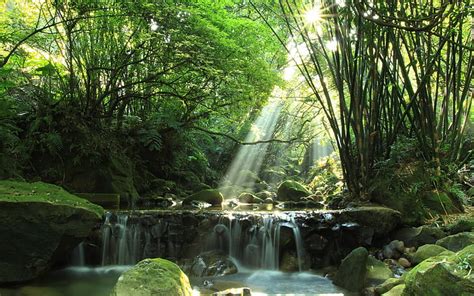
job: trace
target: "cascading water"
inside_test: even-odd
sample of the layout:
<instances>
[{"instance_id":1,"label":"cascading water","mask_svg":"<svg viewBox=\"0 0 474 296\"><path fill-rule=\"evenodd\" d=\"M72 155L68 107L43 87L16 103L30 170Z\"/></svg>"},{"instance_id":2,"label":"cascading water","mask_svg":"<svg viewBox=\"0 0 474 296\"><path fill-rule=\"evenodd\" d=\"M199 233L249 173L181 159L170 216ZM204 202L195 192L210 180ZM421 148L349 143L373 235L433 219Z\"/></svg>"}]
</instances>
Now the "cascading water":
<instances>
[{"instance_id":1,"label":"cascading water","mask_svg":"<svg viewBox=\"0 0 474 296\"><path fill-rule=\"evenodd\" d=\"M82 241L73 251L72 255L71 264L74 266L85 266L85 255L84 244Z\"/></svg>"},{"instance_id":2,"label":"cascading water","mask_svg":"<svg viewBox=\"0 0 474 296\"><path fill-rule=\"evenodd\" d=\"M102 237L102 266L109 265L128 265L135 264L138 260L142 259L142 250L140 244L140 236L141 234L139 224L128 225L128 215L124 214L117 216L117 223L112 223L111 221L112 213L107 213L104 223L101 229Z\"/></svg>"},{"instance_id":3,"label":"cascading water","mask_svg":"<svg viewBox=\"0 0 474 296\"><path fill-rule=\"evenodd\" d=\"M299 228L295 220L294 216L280 215L281 216L264 215L261 220L243 230L244 228L239 219L231 215L227 217L222 216L210 235L208 247L210 249L216 248L226 253L239 264L252 268L258 268L274 270L278 270L280 261L281 235L282 227L286 227L292 230L294 240L296 247L296 252L299 270L303 271L303 265L304 249L303 242Z\"/></svg>"}]
</instances>

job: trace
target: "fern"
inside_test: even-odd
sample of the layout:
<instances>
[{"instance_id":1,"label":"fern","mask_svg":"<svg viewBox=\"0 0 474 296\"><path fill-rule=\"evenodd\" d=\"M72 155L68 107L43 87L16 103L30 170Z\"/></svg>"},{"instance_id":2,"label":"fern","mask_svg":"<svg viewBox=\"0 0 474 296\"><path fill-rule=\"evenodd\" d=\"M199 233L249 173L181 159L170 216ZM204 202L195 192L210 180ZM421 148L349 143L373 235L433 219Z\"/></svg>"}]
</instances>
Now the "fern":
<instances>
[{"instance_id":1,"label":"fern","mask_svg":"<svg viewBox=\"0 0 474 296\"><path fill-rule=\"evenodd\" d=\"M162 147L162 138L158 131L155 129L140 129L138 133L140 143L141 143L147 148L151 151L160 151Z\"/></svg>"}]
</instances>

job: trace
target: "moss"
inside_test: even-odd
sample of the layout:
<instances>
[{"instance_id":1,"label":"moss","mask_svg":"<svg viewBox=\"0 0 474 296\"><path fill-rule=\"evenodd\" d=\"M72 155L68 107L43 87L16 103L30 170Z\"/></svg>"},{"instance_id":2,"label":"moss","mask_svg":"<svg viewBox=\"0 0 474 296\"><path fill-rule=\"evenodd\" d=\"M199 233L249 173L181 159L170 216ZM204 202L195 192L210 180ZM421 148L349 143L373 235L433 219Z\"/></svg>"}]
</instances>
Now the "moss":
<instances>
[{"instance_id":1,"label":"moss","mask_svg":"<svg viewBox=\"0 0 474 296\"><path fill-rule=\"evenodd\" d=\"M445 248L452 251L456 252L466 247L466 246L473 245L474 243L474 233L470 232L464 232L460 233L443 238L437 241L436 244Z\"/></svg>"},{"instance_id":2,"label":"moss","mask_svg":"<svg viewBox=\"0 0 474 296\"><path fill-rule=\"evenodd\" d=\"M403 284L399 284L394 287L387 292L381 295L386 296L398 296L403 295L403 293L405 289L405 285Z\"/></svg>"},{"instance_id":3,"label":"moss","mask_svg":"<svg viewBox=\"0 0 474 296\"><path fill-rule=\"evenodd\" d=\"M412 261L415 265L431 257L437 256L443 252L448 251L448 250L443 247L437 245L431 244L420 246L413 256Z\"/></svg>"},{"instance_id":4,"label":"moss","mask_svg":"<svg viewBox=\"0 0 474 296\"><path fill-rule=\"evenodd\" d=\"M289 180L287 180L280 184L277 191L277 200L282 201L298 201L303 197L309 196L311 194L305 186L295 181Z\"/></svg>"},{"instance_id":5,"label":"moss","mask_svg":"<svg viewBox=\"0 0 474 296\"><path fill-rule=\"evenodd\" d=\"M367 267L366 284L370 286L378 285L383 283L390 278L394 276L393 273L388 266L379 260L378 260L372 256L369 256L367 260Z\"/></svg>"},{"instance_id":6,"label":"moss","mask_svg":"<svg viewBox=\"0 0 474 296\"><path fill-rule=\"evenodd\" d=\"M219 190L215 189L206 189L208 190L203 190L194 194L193 194L188 197L183 201L183 205L188 205L193 201L200 201L208 203L214 206L219 206L223 203L224 199L223 195L222 194Z\"/></svg>"},{"instance_id":7,"label":"moss","mask_svg":"<svg viewBox=\"0 0 474 296\"><path fill-rule=\"evenodd\" d=\"M474 277L471 273L472 266L474 266L474 245L470 245L462 250L455 254L444 252L437 256L426 259L406 274L405 279L406 288L403 295L431 296L454 295L466 296L474 294Z\"/></svg>"},{"instance_id":8,"label":"moss","mask_svg":"<svg viewBox=\"0 0 474 296\"><path fill-rule=\"evenodd\" d=\"M463 211L462 204L456 201L454 197L451 197L448 193L432 190L434 191L425 192L422 198L422 202L428 211L434 214L446 214L459 213Z\"/></svg>"},{"instance_id":9,"label":"moss","mask_svg":"<svg viewBox=\"0 0 474 296\"><path fill-rule=\"evenodd\" d=\"M186 296L191 295L191 288L188 277L184 273L176 264L167 260L159 258L154 259L146 259L141 261L131 269L123 274L118 280L111 295L114 296L136 296L155 295Z\"/></svg>"},{"instance_id":10,"label":"moss","mask_svg":"<svg viewBox=\"0 0 474 296\"><path fill-rule=\"evenodd\" d=\"M72 206L78 208L83 208L91 211L95 213L100 217L104 214L104 210L99 206L91 203L86 200L69 193L62 188L58 186L41 182L28 183L28 182L8 180L2 180L0 183L0 202L43 202L58 205Z\"/></svg>"},{"instance_id":11,"label":"moss","mask_svg":"<svg viewBox=\"0 0 474 296\"><path fill-rule=\"evenodd\" d=\"M368 258L368 252L364 247L360 247L355 249L348 255L343 259L334 279L334 284L353 292L357 292L362 290L364 286L367 271L366 269L366 265Z\"/></svg>"}]
</instances>

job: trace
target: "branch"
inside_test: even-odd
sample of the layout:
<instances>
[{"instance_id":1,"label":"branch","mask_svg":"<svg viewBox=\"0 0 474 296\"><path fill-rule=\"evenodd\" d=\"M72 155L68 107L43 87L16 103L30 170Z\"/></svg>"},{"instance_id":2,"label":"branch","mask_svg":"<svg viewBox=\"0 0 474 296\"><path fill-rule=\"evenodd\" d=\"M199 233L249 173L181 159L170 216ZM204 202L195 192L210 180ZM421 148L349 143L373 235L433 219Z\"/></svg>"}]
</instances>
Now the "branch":
<instances>
[{"instance_id":1,"label":"branch","mask_svg":"<svg viewBox=\"0 0 474 296\"><path fill-rule=\"evenodd\" d=\"M243 142L232 136L227 134L209 130L206 129L198 126L189 126L190 128L202 131L203 132L213 135L224 137L229 139L241 145L252 145L270 143L276 142L277 143L293 143L298 141L299 139L296 137L288 140L278 139L261 140L252 142Z\"/></svg>"}]
</instances>

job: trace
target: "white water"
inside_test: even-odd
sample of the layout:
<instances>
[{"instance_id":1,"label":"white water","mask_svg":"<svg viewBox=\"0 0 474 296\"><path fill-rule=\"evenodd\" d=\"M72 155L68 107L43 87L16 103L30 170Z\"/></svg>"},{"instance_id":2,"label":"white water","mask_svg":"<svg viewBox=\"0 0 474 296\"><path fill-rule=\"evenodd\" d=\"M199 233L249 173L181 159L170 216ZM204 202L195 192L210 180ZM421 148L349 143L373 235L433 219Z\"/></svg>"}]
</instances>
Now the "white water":
<instances>
[{"instance_id":1,"label":"white water","mask_svg":"<svg viewBox=\"0 0 474 296\"><path fill-rule=\"evenodd\" d=\"M72 259L72 265L75 266L85 266L85 256L84 243L82 242L73 250Z\"/></svg>"},{"instance_id":2,"label":"white water","mask_svg":"<svg viewBox=\"0 0 474 296\"><path fill-rule=\"evenodd\" d=\"M285 215L276 216L272 215L264 215L261 222L252 225L246 234L242 232L242 226L240 221L231 215L227 217L222 216L218 224L214 227L212 232L209 236L208 249L219 249L227 253L234 261L237 265L252 269L256 268L260 268L268 270L278 270L280 266L280 239L282 227L286 227L292 230L295 244L299 271L303 270L304 245L299 228L293 216Z\"/></svg>"},{"instance_id":3,"label":"white water","mask_svg":"<svg viewBox=\"0 0 474 296\"><path fill-rule=\"evenodd\" d=\"M236 156L233 160L220 186L225 197L232 195L232 192L225 186L233 185L242 187L244 191L253 191L254 179L249 178L248 172L258 173L263 162L269 143L262 143L253 145L242 145L239 150ZM267 141L271 139L281 112L284 103L278 98L271 100L262 110L259 116L254 123L245 139L245 142ZM273 92L282 91L279 89Z\"/></svg>"}]
</instances>

